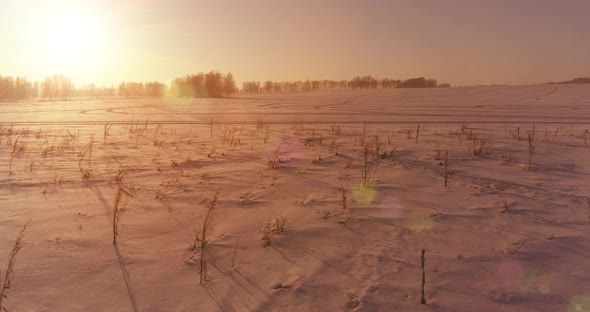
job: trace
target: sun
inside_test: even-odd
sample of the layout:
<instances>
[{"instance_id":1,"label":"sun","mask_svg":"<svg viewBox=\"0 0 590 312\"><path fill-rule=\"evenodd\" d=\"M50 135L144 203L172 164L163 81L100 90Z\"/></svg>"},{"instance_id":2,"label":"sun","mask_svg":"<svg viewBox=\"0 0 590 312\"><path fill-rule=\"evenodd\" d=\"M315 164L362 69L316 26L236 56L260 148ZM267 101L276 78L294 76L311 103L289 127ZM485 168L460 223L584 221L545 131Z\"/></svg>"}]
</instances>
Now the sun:
<instances>
[{"instance_id":1,"label":"sun","mask_svg":"<svg viewBox=\"0 0 590 312\"><path fill-rule=\"evenodd\" d=\"M81 8L64 7L62 8L53 8L37 16L35 23L34 34L36 45L37 53L47 67L60 71L66 71L79 70L97 64L105 45L106 28L97 15Z\"/></svg>"}]
</instances>

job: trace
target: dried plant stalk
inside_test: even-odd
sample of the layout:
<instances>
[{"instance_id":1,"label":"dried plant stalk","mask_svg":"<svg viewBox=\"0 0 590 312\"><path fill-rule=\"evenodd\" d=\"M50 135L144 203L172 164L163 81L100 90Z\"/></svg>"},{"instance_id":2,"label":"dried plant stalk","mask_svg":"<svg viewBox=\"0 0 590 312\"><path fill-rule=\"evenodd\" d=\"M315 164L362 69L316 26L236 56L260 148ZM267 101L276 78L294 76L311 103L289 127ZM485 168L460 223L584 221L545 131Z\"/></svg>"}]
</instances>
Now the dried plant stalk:
<instances>
[{"instance_id":1,"label":"dried plant stalk","mask_svg":"<svg viewBox=\"0 0 590 312\"><path fill-rule=\"evenodd\" d=\"M24 240L24 234L28 226L29 222L28 220L19 233L16 240L12 250L9 256L7 268L4 274L2 282L2 287L0 291L0 311L8 311L4 305L3 307L3 302L7 297L6 293L9 288L10 290L11 283L14 278L14 268L16 264L17 255L20 251L24 245L23 238Z\"/></svg>"}]
</instances>

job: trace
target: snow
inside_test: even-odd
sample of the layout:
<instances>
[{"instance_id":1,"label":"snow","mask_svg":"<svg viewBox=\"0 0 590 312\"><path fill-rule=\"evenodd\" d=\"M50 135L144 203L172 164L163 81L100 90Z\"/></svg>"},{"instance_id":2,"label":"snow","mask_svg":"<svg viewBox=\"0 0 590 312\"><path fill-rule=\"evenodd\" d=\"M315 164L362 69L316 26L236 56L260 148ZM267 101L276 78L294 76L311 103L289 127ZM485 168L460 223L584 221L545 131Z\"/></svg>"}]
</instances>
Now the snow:
<instances>
[{"instance_id":1,"label":"snow","mask_svg":"<svg viewBox=\"0 0 590 312\"><path fill-rule=\"evenodd\" d=\"M15 269L15 278L3 304L11 311L590 311L590 178L590 148L584 143L585 129L590 129L590 85L536 85L342 91L246 96L229 99L112 99L60 102L0 103L0 269L4 273L8 255L22 225L31 219ZM206 250L208 281L200 285L198 252L188 248L195 228L215 191L220 190L211 240ZM372 188L359 188L364 161L362 142L373 144L377 135L384 151L396 150L392 157L380 158ZM127 173L122 184L134 193L122 217L118 245L112 245L112 211L117 188L116 175L120 170ZM268 220L287 217L287 231L273 235L271 246L265 248L260 229ZM466 147L474 133L489 142L494 150L485 157L470 156ZM426 305L420 305L421 249L425 249ZM437 150L448 150L449 184L444 188L444 160L436 159ZM535 126L535 151L528 169L528 135ZM23 149L12 162L13 175L9 175L10 153L17 137ZM269 168L268 162L277 157L279 168ZM113 123L104 142L105 123ZM342 188L346 196L347 209L342 208ZM499 203L503 198L509 206L505 213ZM421 129L417 144L415 136L418 123ZM92 139L92 157L88 148Z\"/></svg>"}]
</instances>

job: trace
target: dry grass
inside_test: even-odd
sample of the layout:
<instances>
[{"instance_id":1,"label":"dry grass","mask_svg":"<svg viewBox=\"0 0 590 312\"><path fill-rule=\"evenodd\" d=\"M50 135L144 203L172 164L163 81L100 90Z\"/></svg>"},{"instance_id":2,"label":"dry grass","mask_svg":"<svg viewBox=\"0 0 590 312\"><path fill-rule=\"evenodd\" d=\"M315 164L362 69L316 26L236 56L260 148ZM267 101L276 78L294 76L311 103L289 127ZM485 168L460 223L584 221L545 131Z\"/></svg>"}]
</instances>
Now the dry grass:
<instances>
[{"instance_id":1,"label":"dry grass","mask_svg":"<svg viewBox=\"0 0 590 312\"><path fill-rule=\"evenodd\" d=\"M93 150L93 146L94 138L95 137L91 136L87 145L79 154L79 158L78 162L79 168L81 172L90 171L92 170L92 163L93 155L92 157ZM86 163L86 167L84 168L82 164L83 164L84 160Z\"/></svg>"},{"instance_id":2,"label":"dry grass","mask_svg":"<svg viewBox=\"0 0 590 312\"><path fill-rule=\"evenodd\" d=\"M161 190L157 190L156 195L155 194L154 199L164 202L166 202L169 198L169 194Z\"/></svg>"},{"instance_id":3,"label":"dry grass","mask_svg":"<svg viewBox=\"0 0 590 312\"><path fill-rule=\"evenodd\" d=\"M109 122L105 123L103 131L103 141L106 146L107 143L107 137L112 126L112 123L107 123Z\"/></svg>"},{"instance_id":4,"label":"dry grass","mask_svg":"<svg viewBox=\"0 0 590 312\"><path fill-rule=\"evenodd\" d=\"M227 128L227 127L224 129L223 140L222 142L223 148L227 148L227 150L233 150L240 146L241 146L240 133L240 129L236 127L238 126L234 126L231 128Z\"/></svg>"},{"instance_id":5,"label":"dry grass","mask_svg":"<svg viewBox=\"0 0 590 312\"><path fill-rule=\"evenodd\" d=\"M422 249L421 256L421 265L422 275L421 294L421 304L425 305L426 304L425 295L425 284L426 280L425 267L425 249Z\"/></svg>"},{"instance_id":6,"label":"dry grass","mask_svg":"<svg viewBox=\"0 0 590 312\"><path fill-rule=\"evenodd\" d=\"M308 204L310 201L308 193L306 191L303 196L297 195L295 197L295 205L299 207L302 207Z\"/></svg>"},{"instance_id":7,"label":"dry grass","mask_svg":"<svg viewBox=\"0 0 590 312\"><path fill-rule=\"evenodd\" d=\"M444 186L447 187L448 185L448 177L449 173L448 168L448 150L445 150L444 167Z\"/></svg>"},{"instance_id":8,"label":"dry grass","mask_svg":"<svg viewBox=\"0 0 590 312\"><path fill-rule=\"evenodd\" d=\"M442 150L438 147L433 151L436 151L436 154L434 159L437 160L442 160Z\"/></svg>"},{"instance_id":9,"label":"dry grass","mask_svg":"<svg viewBox=\"0 0 590 312\"><path fill-rule=\"evenodd\" d=\"M471 124L467 122L463 122L462 124L461 122L460 129L460 133L463 134L467 134L467 130L469 130L471 126Z\"/></svg>"},{"instance_id":10,"label":"dry grass","mask_svg":"<svg viewBox=\"0 0 590 312\"><path fill-rule=\"evenodd\" d=\"M217 148L215 145L212 145L208 153L207 152L207 157L210 158L213 156Z\"/></svg>"},{"instance_id":11,"label":"dry grass","mask_svg":"<svg viewBox=\"0 0 590 312\"><path fill-rule=\"evenodd\" d=\"M271 130L269 125L267 125L265 129L265 134L263 144L266 144L267 143L270 136L270 134Z\"/></svg>"},{"instance_id":12,"label":"dry grass","mask_svg":"<svg viewBox=\"0 0 590 312\"><path fill-rule=\"evenodd\" d=\"M312 160L312 164L317 164L321 163L324 159L320 156L317 157L319 158L315 158Z\"/></svg>"},{"instance_id":13,"label":"dry grass","mask_svg":"<svg viewBox=\"0 0 590 312\"><path fill-rule=\"evenodd\" d=\"M261 130L265 128L266 127L265 122L263 119L258 119L256 124L256 128L257 130Z\"/></svg>"},{"instance_id":14,"label":"dry grass","mask_svg":"<svg viewBox=\"0 0 590 312\"><path fill-rule=\"evenodd\" d=\"M505 213L509 211L509 207L508 203L504 197L502 197L496 204L496 205L500 210L501 213Z\"/></svg>"},{"instance_id":15,"label":"dry grass","mask_svg":"<svg viewBox=\"0 0 590 312\"><path fill-rule=\"evenodd\" d=\"M470 130L467 134L467 140L476 140L480 137L479 136L478 134L473 132L473 130Z\"/></svg>"},{"instance_id":16,"label":"dry grass","mask_svg":"<svg viewBox=\"0 0 590 312\"><path fill-rule=\"evenodd\" d=\"M535 129L533 125L533 130L528 135L528 163L526 169L530 170L532 167L533 156L535 151L535 138L534 140L535 133Z\"/></svg>"},{"instance_id":17,"label":"dry grass","mask_svg":"<svg viewBox=\"0 0 590 312\"><path fill-rule=\"evenodd\" d=\"M117 241L119 232L119 224L121 217L126 210L127 204L130 198L134 198L134 195L122 185L122 180L126 173L120 170L118 174L115 178L118 183L118 190L114 200L113 213L112 226L113 224L113 239L112 243L117 245Z\"/></svg>"},{"instance_id":18,"label":"dry grass","mask_svg":"<svg viewBox=\"0 0 590 312\"><path fill-rule=\"evenodd\" d=\"M377 171L378 165L378 159L377 155L372 154L370 149L368 145L365 145L363 151L363 167L361 172L362 176L361 186L364 188L369 188L373 186L375 177Z\"/></svg>"},{"instance_id":19,"label":"dry grass","mask_svg":"<svg viewBox=\"0 0 590 312\"><path fill-rule=\"evenodd\" d=\"M264 243L263 247L270 247L272 243L272 240L275 234L279 234L286 231L287 217L281 217L273 220L268 220L259 231L263 234L262 239Z\"/></svg>"},{"instance_id":20,"label":"dry grass","mask_svg":"<svg viewBox=\"0 0 590 312\"><path fill-rule=\"evenodd\" d=\"M278 180L278 175L276 173L271 177L271 181L270 186L274 186L276 181Z\"/></svg>"},{"instance_id":21,"label":"dry grass","mask_svg":"<svg viewBox=\"0 0 590 312\"><path fill-rule=\"evenodd\" d=\"M365 143L366 129L367 127L366 120L363 125L363 130L361 138L360 145L363 146L365 145Z\"/></svg>"},{"instance_id":22,"label":"dry grass","mask_svg":"<svg viewBox=\"0 0 590 312\"><path fill-rule=\"evenodd\" d=\"M154 132L153 141L153 146L156 146L161 144L161 142L158 142L157 137L159 131L161 126L162 125L158 124Z\"/></svg>"},{"instance_id":23,"label":"dry grass","mask_svg":"<svg viewBox=\"0 0 590 312\"><path fill-rule=\"evenodd\" d=\"M516 131L510 131L510 133L513 139L519 141L521 139L520 136L520 127L518 127L517 126Z\"/></svg>"},{"instance_id":24,"label":"dry grass","mask_svg":"<svg viewBox=\"0 0 590 312\"><path fill-rule=\"evenodd\" d=\"M383 144L381 143L378 135L377 135L374 137L374 141L372 142L373 146L373 156L374 154L376 158L377 157L381 155L383 148Z\"/></svg>"},{"instance_id":25,"label":"dry grass","mask_svg":"<svg viewBox=\"0 0 590 312\"><path fill-rule=\"evenodd\" d=\"M333 135L340 136L342 132L340 126L338 125L332 125L331 128L331 132Z\"/></svg>"},{"instance_id":26,"label":"dry grass","mask_svg":"<svg viewBox=\"0 0 590 312\"><path fill-rule=\"evenodd\" d=\"M200 283L207 281L207 267L206 248L209 243L211 237L213 232L213 227L214 213L217 206L217 202L219 197L220 190L217 190L213 197L210 201L206 208L205 213L203 217L200 225L195 226L194 231L194 235L193 240L191 243L191 247L194 251L198 249L200 252Z\"/></svg>"},{"instance_id":27,"label":"dry grass","mask_svg":"<svg viewBox=\"0 0 590 312\"><path fill-rule=\"evenodd\" d=\"M406 129L405 132L407 136L407 139L412 139L412 135L413 131L412 129Z\"/></svg>"},{"instance_id":28,"label":"dry grass","mask_svg":"<svg viewBox=\"0 0 590 312\"><path fill-rule=\"evenodd\" d=\"M264 243L263 247L270 247L272 243L273 229L273 227L271 221L268 221L258 230L263 234L262 239Z\"/></svg>"},{"instance_id":29,"label":"dry grass","mask_svg":"<svg viewBox=\"0 0 590 312\"><path fill-rule=\"evenodd\" d=\"M77 146L79 139L79 130L75 133L70 132L69 129L66 129L67 132L63 137L61 144L60 142L59 149L71 148L75 143Z\"/></svg>"},{"instance_id":30,"label":"dry grass","mask_svg":"<svg viewBox=\"0 0 590 312\"><path fill-rule=\"evenodd\" d=\"M388 151L384 150L379 154L379 158L383 160L388 159L392 159L394 158L398 148L394 147L392 149Z\"/></svg>"},{"instance_id":31,"label":"dry grass","mask_svg":"<svg viewBox=\"0 0 590 312\"><path fill-rule=\"evenodd\" d=\"M239 206L242 206L253 200L254 193L251 191L247 191L240 196L238 203Z\"/></svg>"},{"instance_id":32,"label":"dry grass","mask_svg":"<svg viewBox=\"0 0 590 312\"><path fill-rule=\"evenodd\" d=\"M488 141L484 139L480 139L474 136L470 143L469 141L466 145L468 152L471 156L483 157L487 157L492 151L493 150L492 146Z\"/></svg>"},{"instance_id":33,"label":"dry grass","mask_svg":"<svg viewBox=\"0 0 590 312\"><path fill-rule=\"evenodd\" d=\"M121 187L119 187L115 198L113 210L113 217L112 221L113 225L113 239L112 243L117 245L117 241L119 232L119 224L121 217L125 210L129 197L132 197L130 193L128 193Z\"/></svg>"},{"instance_id":34,"label":"dry grass","mask_svg":"<svg viewBox=\"0 0 590 312\"><path fill-rule=\"evenodd\" d=\"M140 136L142 135L141 132L138 132L136 135L135 145L131 148L136 149L138 149L139 141Z\"/></svg>"},{"instance_id":35,"label":"dry grass","mask_svg":"<svg viewBox=\"0 0 590 312\"><path fill-rule=\"evenodd\" d=\"M34 167L34 163L35 165L36 160L33 160L29 162L28 165L25 165L25 170L26 172L28 167L28 173L33 173Z\"/></svg>"},{"instance_id":36,"label":"dry grass","mask_svg":"<svg viewBox=\"0 0 590 312\"><path fill-rule=\"evenodd\" d=\"M280 157L280 151L282 144L279 144L279 145L275 151L271 156L268 162L268 167L272 169L276 169L280 167L281 160Z\"/></svg>"},{"instance_id":37,"label":"dry grass","mask_svg":"<svg viewBox=\"0 0 590 312\"><path fill-rule=\"evenodd\" d=\"M18 135L14 142L11 143L9 167L9 175L13 175L12 168L13 160L19 156L23 153L25 148L23 143L18 141L21 139Z\"/></svg>"},{"instance_id":38,"label":"dry grass","mask_svg":"<svg viewBox=\"0 0 590 312\"><path fill-rule=\"evenodd\" d=\"M317 136L314 129L312 132L312 137L305 138L303 143L306 148L309 147L313 147L317 145L322 145L324 139L321 135Z\"/></svg>"},{"instance_id":39,"label":"dry grass","mask_svg":"<svg viewBox=\"0 0 590 312\"><path fill-rule=\"evenodd\" d=\"M387 140L388 144L391 144L392 142L393 137L395 134L395 132L393 131L389 131L391 132L387 132Z\"/></svg>"},{"instance_id":40,"label":"dry grass","mask_svg":"<svg viewBox=\"0 0 590 312\"><path fill-rule=\"evenodd\" d=\"M231 266L234 267L235 267L235 261L237 253L237 251L239 243L239 237L237 237L236 240L234 247L234 250L232 256Z\"/></svg>"},{"instance_id":41,"label":"dry grass","mask_svg":"<svg viewBox=\"0 0 590 312\"><path fill-rule=\"evenodd\" d=\"M7 267L4 273L4 276L2 280L2 287L0 291L0 311L8 312L8 310L3 303L6 298L7 300L7 291L11 288L11 283L14 278L14 268L16 264L17 255L20 251L24 245L23 238L28 225L30 221L27 221L19 233L11 251L9 255ZM0 278L2 277L0 271Z\"/></svg>"},{"instance_id":42,"label":"dry grass","mask_svg":"<svg viewBox=\"0 0 590 312\"><path fill-rule=\"evenodd\" d=\"M509 255L513 255L518 254L520 250L524 247L527 240L525 237L520 237L520 238L516 240L510 239L507 237L505 237L506 243L505 253Z\"/></svg>"}]
</instances>

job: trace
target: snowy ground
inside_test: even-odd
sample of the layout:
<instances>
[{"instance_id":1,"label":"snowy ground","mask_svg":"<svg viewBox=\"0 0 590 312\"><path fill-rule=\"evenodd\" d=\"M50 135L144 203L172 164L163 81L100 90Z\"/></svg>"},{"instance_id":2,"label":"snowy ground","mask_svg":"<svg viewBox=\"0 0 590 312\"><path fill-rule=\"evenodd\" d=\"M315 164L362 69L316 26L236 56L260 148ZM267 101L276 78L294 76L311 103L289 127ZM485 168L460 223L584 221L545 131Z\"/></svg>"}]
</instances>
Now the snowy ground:
<instances>
[{"instance_id":1,"label":"snowy ground","mask_svg":"<svg viewBox=\"0 0 590 312\"><path fill-rule=\"evenodd\" d=\"M2 306L14 311L590 311L590 133L590 86L579 85L345 91L249 96L231 99L109 99L94 101L0 103L0 273L4 274L8 256L20 229L30 219L23 249L19 252L12 285ZM188 247L195 231L218 189L212 236L205 252L208 280L200 284L200 252ZM112 245L112 212L119 185L133 194L120 221L118 244ZM267 248L260 229L269 221L286 217L286 231L274 234ZM421 305L421 249L425 249L426 305ZM468 147L483 142L492 149L483 157L469 154ZM369 187L362 186L365 165L377 169ZM448 184L445 188L444 151L448 151ZM529 165L529 134L535 149ZM115 179L120 171L126 175L119 182Z\"/></svg>"}]
</instances>

